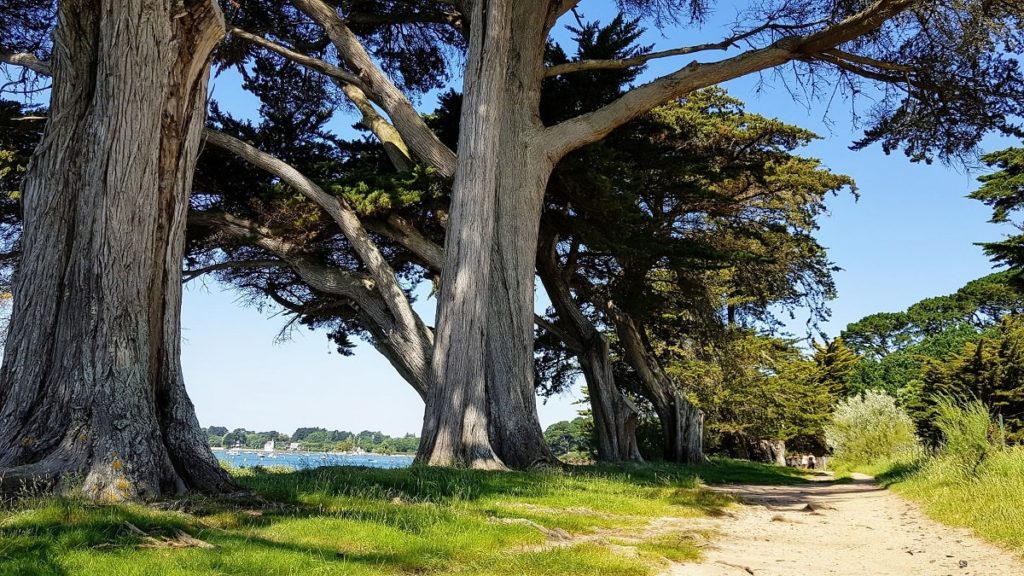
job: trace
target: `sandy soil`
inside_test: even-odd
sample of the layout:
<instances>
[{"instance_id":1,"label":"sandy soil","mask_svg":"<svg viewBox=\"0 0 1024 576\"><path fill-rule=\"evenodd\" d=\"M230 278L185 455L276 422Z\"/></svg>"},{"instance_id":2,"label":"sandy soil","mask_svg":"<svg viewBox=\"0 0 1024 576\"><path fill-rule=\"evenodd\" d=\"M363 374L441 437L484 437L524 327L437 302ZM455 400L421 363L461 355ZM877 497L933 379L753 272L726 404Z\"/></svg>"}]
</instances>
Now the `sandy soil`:
<instances>
[{"instance_id":1,"label":"sandy soil","mask_svg":"<svg viewBox=\"0 0 1024 576\"><path fill-rule=\"evenodd\" d=\"M731 510L730 515L708 522L719 533L705 548L705 561L699 564L676 565L666 574L673 576L800 576L808 575L905 576L969 576L1024 575L1024 563L1011 554L982 541L965 530L943 526L927 518L914 506L896 495L881 488L868 477L859 477L851 485L825 482L794 486L724 486L721 490L737 494L744 504Z\"/></svg>"}]
</instances>

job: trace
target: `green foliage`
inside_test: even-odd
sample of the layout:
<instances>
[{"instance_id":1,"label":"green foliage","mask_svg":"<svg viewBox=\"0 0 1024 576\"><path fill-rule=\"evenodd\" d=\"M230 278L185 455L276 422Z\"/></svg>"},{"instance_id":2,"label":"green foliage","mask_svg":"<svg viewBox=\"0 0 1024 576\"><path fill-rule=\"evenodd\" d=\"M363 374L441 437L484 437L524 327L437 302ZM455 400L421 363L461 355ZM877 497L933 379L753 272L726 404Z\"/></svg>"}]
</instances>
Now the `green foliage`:
<instances>
[{"instance_id":1,"label":"green foliage","mask_svg":"<svg viewBox=\"0 0 1024 576\"><path fill-rule=\"evenodd\" d=\"M849 325L842 333L843 340L862 357L849 376L846 394L857 394L869 390L881 390L899 399L901 405L908 407L921 425L925 416L921 411L927 402L926 372L935 364L946 362L961 352L967 344L979 341L984 335L998 333L1002 321L1024 309L1024 296L1012 285L1010 272L999 272L971 281L951 295L924 299L908 308L907 312L873 314ZM922 433L931 438L927 426L922 425Z\"/></svg>"},{"instance_id":2,"label":"green foliage","mask_svg":"<svg viewBox=\"0 0 1024 576\"><path fill-rule=\"evenodd\" d=\"M982 187L970 194L971 198L980 200L992 208L992 223L1004 223L1009 221L1012 214L1019 212L1024 205L1024 148L1015 147L989 154L983 157L983 161L991 168L996 168L995 172L979 177ZM1024 235L1019 234L1008 237L1001 241L982 244L987 255L995 262L1009 266L1018 285L1024 285Z\"/></svg>"},{"instance_id":3,"label":"green foliage","mask_svg":"<svg viewBox=\"0 0 1024 576\"><path fill-rule=\"evenodd\" d=\"M911 325L910 317L904 313L875 313L847 326L840 336L847 345L858 354L878 359L882 358L893 352L904 348L912 342Z\"/></svg>"},{"instance_id":4,"label":"green foliage","mask_svg":"<svg viewBox=\"0 0 1024 576\"><path fill-rule=\"evenodd\" d=\"M591 417L584 417L580 416L571 421L560 421L549 426L544 432L544 438L548 445L556 456L562 457L572 453L579 453L590 454L594 451L593 428L593 421Z\"/></svg>"},{"instance_id":5,"label":"green foliage","mask_svg":"<svg viewBox=\"0 0 1024 576\"><path fill-rule=\"evenodd\" d=\"M737 435L760 440L786 440L798 436L818 436L831 411L834 402L829 380L837 376L839 370L827 371L838 366L830 365L820 371L818 361L826 362L824 358L807 359L791 341L760 335L748 330L735 330L728 341L721 347L720 356L713 362L694 361L670 363L666 369L677 380L691 384L696 404L705 412L707 428L712 435Z\"/></svg>"},{"instance_id":6,"label":"green foliage","mask_svg":"<svg viewBox=\"0 0 1024 576\"><path fill-rule=\"evenodd\" d=\"M937 421L929 427L929 421L935 416L941 417L943 401L929 402L926 398L934 396L979 401L985 408L986 412L996 415L1004 424L1008 440L1012 442L1021 442L1024 438L1024 318L1012 317L1004 320L997 330L990 331L983 337L962 347L960 351L944 361L934 360L927 364L923 379L922 393L927 400L920 405L921 418L924 422L922 427L935 437Z\"/></svg>"},{"instance_id":7,"label":"green foliage","mask_svg":"<svg viewBox=\"0 0 1024 576\"><path fill-rule=\"evenodd\" d=\"M823 345L816 342L813 359L815 366L815 379L818 384L827 390L833 397L839 397L849 389L849 380L861 359L847 346L840 336Z\"/></svg>"},{"instance_id":8,"label":"green foliage","mask_svg":"<svg viewBox=\"0 0 1024 576\"><path fill-rule=\"evenodd\" d=\"M824 427L826 440L837 459L849 463L866 464L910 457L918 453L920 449L913 422L906 412L899 408L892 397L880 392L868 391L862 396L849 398L840 402L833 413L831 422Z\"/></svg>"},{"instance_id":9,"label":"green foliage","mask_svg":"<svg viewBox=\"0 0 1024 576\"><path fill-rule=\"evenodd\" d=\"M362 216L380 216L421 203L428 199L441 198L446 192L443 180L437 175L436 170L417 165L411 171L400 173L356 172L330 185L328 190L343 198Z\"/></svg>"}]
</instances>

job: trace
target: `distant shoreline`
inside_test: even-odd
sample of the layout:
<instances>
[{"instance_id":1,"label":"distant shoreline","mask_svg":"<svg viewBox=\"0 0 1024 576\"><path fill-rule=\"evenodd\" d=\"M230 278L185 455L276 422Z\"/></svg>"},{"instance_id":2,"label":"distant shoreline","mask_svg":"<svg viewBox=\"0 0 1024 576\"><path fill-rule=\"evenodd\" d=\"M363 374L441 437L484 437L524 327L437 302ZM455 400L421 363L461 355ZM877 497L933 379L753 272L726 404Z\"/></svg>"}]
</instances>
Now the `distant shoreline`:
<instances>
[{"instance_id":1,"label":"distant shoreline","mask_svg":"<svg viewBox=\"0 0 1024 576\"><path fill-rule=\"evenodd\" d=\"M364 452L360 453L352 452L340 452L334 451L330 452L316 451L308 451L276 450L269 452L256 448L235 448L211 447L211 450L227 452L233 450L240 453L255 454L272 454L305 455L324 455L347 456L405 457L410 458L414 458L415 454L402 453L388 454L384 454L372 452Z\"/></svg>"}]
</instances>

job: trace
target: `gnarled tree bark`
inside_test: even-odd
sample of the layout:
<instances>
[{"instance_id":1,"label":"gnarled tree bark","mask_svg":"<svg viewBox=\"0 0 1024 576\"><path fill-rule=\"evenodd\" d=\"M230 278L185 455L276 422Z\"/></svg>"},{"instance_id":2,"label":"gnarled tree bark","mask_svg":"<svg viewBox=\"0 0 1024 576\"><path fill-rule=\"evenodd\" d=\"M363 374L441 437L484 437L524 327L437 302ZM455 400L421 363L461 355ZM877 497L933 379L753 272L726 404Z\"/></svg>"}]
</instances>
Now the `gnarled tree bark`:
<instances>
[{"instance_id":1,"label":"gnarled tree bark","mask_svg":"<svg viewBox=\"0 0 1024 576\"><path fill-rule=\"evenodd\" d=\"M141 498L194 489L213 492L231 489L231 482L208 448L184 387L180 364L181 269L187 202L204 119L210 54L225 32L222 16L214 0L137 0L125 2L69 0L60 2L51 67L54 79L49 116L43 140L34 155L24 186L24 248L14 287L14 311L0 379L0 470L5 489L27 478L68 484L81 481L85 495L102 500Z\"/></svg>"}]
</instances>

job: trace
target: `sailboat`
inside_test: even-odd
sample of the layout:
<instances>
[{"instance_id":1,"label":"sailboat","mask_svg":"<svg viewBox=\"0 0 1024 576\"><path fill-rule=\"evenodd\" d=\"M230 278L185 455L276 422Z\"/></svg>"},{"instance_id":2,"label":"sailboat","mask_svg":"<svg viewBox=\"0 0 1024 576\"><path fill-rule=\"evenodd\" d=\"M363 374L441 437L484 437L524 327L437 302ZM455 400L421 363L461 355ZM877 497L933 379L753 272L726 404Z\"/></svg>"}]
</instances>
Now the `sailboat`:
<instances>
[{"instance_id":1,"label":"sailboat","mask_svg":"<svg viewBox=\"0 0 1024 576\"><path fill-rule=\"evenodd\" d=\"M263 451L266 456L270 458L276 458L276 454L274 454L275 444L275 440L270 440L266 442L263 448ZM265 455L261 454L260 456L262 457Z\"/></svg>"}]
</instances>

